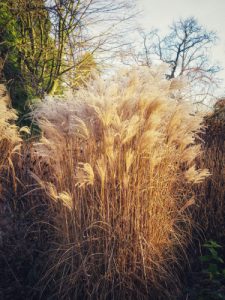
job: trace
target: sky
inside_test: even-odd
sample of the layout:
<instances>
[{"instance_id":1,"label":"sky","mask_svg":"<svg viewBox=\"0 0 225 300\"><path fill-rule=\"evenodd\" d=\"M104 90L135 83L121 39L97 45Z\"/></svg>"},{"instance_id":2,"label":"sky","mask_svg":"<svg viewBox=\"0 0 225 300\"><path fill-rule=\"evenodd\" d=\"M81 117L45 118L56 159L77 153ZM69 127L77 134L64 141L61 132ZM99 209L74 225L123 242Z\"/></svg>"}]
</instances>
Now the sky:
<instances>
[{"instance_id":1,"label":"sky","mask_svg":"<svg viewBox=\"0 0 225 300\"><path fill-rule=\"evenodd\" d=\"M197 18L198 22L208 30L212 30L216 32L219 38L216 46L212 50L212 59L219 62L219 64L224 70L220 72L220 76L223 80L223 84L225 87L225 0L136 0L138 9L141 11L137 19L138 23L144 30L149 31L153 28L157 28L161 30L162 33L166 33L170 24L180 18L184 18L192 16Z\"/></svg>"}]
</instances>

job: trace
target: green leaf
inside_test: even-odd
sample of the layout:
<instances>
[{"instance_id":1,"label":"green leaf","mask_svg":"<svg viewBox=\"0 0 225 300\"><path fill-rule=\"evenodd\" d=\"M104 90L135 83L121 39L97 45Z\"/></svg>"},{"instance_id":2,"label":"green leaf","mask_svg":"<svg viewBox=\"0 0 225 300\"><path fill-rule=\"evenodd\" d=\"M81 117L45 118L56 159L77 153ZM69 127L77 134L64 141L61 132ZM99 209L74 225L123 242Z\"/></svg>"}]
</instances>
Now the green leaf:
<instances>
[{"instance_id":1,"label":"green leaf","mask_svg":"<svg viewBox=\"0 0 225 300\"><path fill-rule=\"evenodd\" d=\"M203 247L208 248L221 248L223 247L216 242L217 241L210 240L204 244L203 243Z\"/></svg>"},{"instance_id":2,"label":"green leaf","mask_svg":"<svg viewBox=\"0 0 225 300\"><path fill-rule=\"evenodd\" d=\"M218 255L217 251L213 248L210 248L208 249L214 258L218 256Z\"/></svg>"},{"instance_id":3,"label":"green leaf","mask_svg":"<svg viewBox=\"0 0 225 300\"><path fill-rule=\"evenodd\" d=\"M208 267L208 272L213 274L218 275L219 273L218 266L216 264L210 263Z\"/></svg>"},{"instance_id":4,"label":"green leaf","mask_svg":"<svg viewBox=\"0 0 225 300\"><path fill-rule=\"evenodd\" d=\"M202 262L210 262L212 258L210 255L203 255L205 256L201 256L200 259Z\"/></svg>"}]
</instances>

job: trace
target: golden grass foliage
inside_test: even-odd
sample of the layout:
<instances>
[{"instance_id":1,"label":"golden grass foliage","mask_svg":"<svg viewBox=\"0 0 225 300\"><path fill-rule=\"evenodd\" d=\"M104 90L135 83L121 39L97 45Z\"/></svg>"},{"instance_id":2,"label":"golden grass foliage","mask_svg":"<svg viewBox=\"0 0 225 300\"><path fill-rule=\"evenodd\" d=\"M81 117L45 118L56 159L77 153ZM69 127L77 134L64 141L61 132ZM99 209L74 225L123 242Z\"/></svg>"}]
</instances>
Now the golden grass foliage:
<instances>
[{"instance_id":1,"label":"golden grass foliage","mask_svg":"<svg viewBox=\"0 0 225 300\"><path fill-rule=\"evenodd\" d=\"M18 133L18 129L15 123L17 116L15 111L9 107L10 101L9 97L7 93L4 85L0 84L0 180L0 185L2 185L3 180L5 180L10 170L10 174L13 174L15 180L15 172L12 160L13 155L19 151L21 143L21 140ZM17 183L14 179L14 185Z\"/></svg>"},{"instance_id":2,"label":"golden grass foliage","mask_svg":"<svg viewBox=\"0 0 225 300\"><path fill-rule=\"evenodd\" d=\"M163 79L163 75L159 69L151 70L144 69L125 71L109 82L101 79L93 80L86 89L81 89L74 98L67 101L48 100L42 103L34 110L33 115L43 134L40 142L35 145L35 152L39 160L39 168L43 174L43 166L47 166L48 172L47 176L39 176L37 168L35 177L50 201L49 216L54 216L53 225L55 229L54 245L56 250L51 253L51 262L43 280L46 286L54 282L60 299L75 299L79 297L85 299L149 299L153 290L171 279L175 293L176 277L173 266L179 261L179 252L184 251L191 232L191 218L188 207L194 203L189 185L202 181L208 174L208 170L198 170L195 165L195 158L201 154L199 145L194 144L201 127L202 117L192 113L190 105L176 101L182 97L179 91L180 85Z\"/></svg>"},{"instance_id":3,"label":"golden grass foliage","mask_svg":"<svg viewBox=\"0 0 225 300\"><path fill-rule=\"evenodd\" d=\"M213 237L219 240L224 240L225 234L225 157L224 153L225 145L225 112L224 99L218 101L215 106L215 111L206 117L204 122L207 128L202 137L204 141L204 151L198 163L201 168L203 166L208 168L212 175L204 181L201 185L197 187L197 192L196 192L199 202L199 208L196 212L197 214L195 218L198 219L207 237Z\"/></svg>"}]
</instances>

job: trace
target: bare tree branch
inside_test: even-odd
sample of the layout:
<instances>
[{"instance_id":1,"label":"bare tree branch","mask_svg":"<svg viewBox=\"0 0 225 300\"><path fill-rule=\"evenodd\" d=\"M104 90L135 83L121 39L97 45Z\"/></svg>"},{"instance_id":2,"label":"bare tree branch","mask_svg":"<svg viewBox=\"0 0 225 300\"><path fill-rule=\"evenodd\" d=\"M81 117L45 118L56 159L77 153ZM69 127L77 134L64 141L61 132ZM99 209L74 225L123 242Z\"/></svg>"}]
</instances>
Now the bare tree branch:
<instances>
[{"instance_id":1,"label":"bare tree branch","mask_svg":"<svg viewBox=\"0 0 225 300\"><path fill-rule=\"evenodd\" d=\"M191 88L196 97L196 102L205 101L205 95L210 95L215 88L217 80L217 74L220 69L216 64L210 64L209 53L210 47L214 45L217 40L216 34L212 31L208 31L198 24L197 20L191 17L186 19L175 22L171 25L169 33L163 37L161 37L156 29L147 34L142 32L141 34L143 43L142 51L135 54L142 62L142 65L150 66L154 60L159 60L169 65L169 70L165 77L169 80L179 76L185 76L191 85Z\"/></svg>"}]
</instances>

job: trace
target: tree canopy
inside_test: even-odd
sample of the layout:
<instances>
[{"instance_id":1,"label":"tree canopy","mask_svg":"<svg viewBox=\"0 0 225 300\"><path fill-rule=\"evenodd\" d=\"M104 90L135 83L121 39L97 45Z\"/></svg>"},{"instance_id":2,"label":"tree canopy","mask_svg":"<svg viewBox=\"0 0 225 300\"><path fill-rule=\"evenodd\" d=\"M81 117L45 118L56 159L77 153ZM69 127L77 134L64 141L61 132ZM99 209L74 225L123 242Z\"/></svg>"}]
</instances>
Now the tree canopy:
<instances>
[{"instance_id":1,"label":"tree canopy","mask_svg":"<svg viewBox=\"0 0 225 300\"><path fill-rule=\"evenodd\" d=\"M37 97L42 98L47 94L61 93L65 86L71 83L73 88L78 86L83 83L88 77L92 69L97 66L95 60L95 52L100 49L110 36L110 31L90 34L88 30L90 26L93 26L106 20L114 16L113 22L120 22L122 21L120 12L124 10L127 6L126 1L120 0L116 2L109 0L104 1L94 0L82 0L84 1L65 0L2 0L0 4L0 54L2 69L2 80L5 80L11 93L13 105L16 108L23 114L26 110L27 100ZM73 80L68 80L73 74Z\"/></svg>"}]
</instances>

